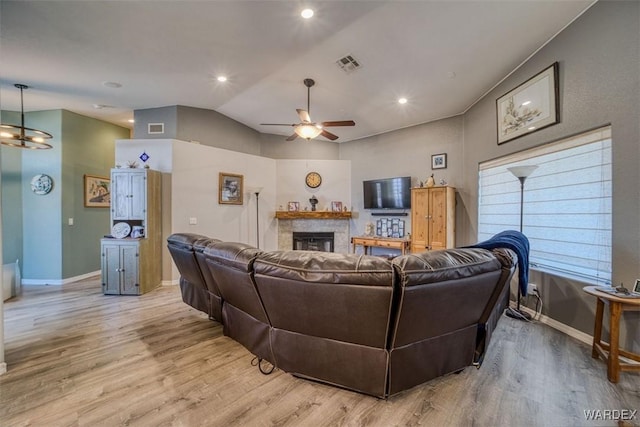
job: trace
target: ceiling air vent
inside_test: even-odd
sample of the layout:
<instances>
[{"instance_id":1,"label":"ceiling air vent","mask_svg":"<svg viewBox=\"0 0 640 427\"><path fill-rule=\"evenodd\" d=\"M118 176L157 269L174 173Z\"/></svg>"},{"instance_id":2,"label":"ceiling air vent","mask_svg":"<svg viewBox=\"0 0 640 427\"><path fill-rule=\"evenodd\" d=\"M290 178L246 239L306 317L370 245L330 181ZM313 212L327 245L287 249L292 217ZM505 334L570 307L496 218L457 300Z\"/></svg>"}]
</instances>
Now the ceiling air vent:
<instances>
[{"instance_id":1,"label":"ceiling air vent","mask_svg":"<svg viewBox=\"0 0 640 427\"><path fill-rule=\"evenodd\" d=\"M362 66L359 60L358 60L352 55L346 55L335 62L344 72L348 74L358 69Z\"/></svg>"},{"instance_id":2,"label":"ceiling air vent","mask_svg":"<svg viewBox=\"0 0 640 427\"><path fill-rule=\"evenodd\" d=\"M148 134L164 134L164 123L148 123Z\"/></svg>"}]
</instances>

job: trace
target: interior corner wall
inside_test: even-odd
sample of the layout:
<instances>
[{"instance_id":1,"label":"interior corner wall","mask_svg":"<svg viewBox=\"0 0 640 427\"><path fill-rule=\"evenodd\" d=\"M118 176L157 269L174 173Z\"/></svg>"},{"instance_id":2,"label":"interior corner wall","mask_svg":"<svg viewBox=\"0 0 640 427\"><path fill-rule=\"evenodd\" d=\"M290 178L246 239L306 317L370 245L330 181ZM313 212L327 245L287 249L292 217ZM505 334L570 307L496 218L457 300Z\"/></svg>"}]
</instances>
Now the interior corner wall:
<instances>
[{"instance_id":1,"label":"interior corner wall","mask_svg":"<svg viewBox=\"0 0 640 427\"><path fill-rule=\"evenodd\" d=\"M91 175L109 178L111 169L115 163L115 140L129 137L130 129L63 110L62 115L62 189L61 193L62 203L62 279L71 278L100 270L101 261L100 250L100 239L110 232L110 213L108 208L92 208L84 206L84 175ZM73 225L69 225L69 218L73 218Z\"/></svg>"},{"instance_id":2,"label":"interior corner wall","mask_svg":"<svg viewBox=\"0 0 640 427\"><path fill-rule=\"evenodd\" d=\"M286 141L286 136L271 134L260 134L261 148L260 155L275 159L306 159L329 160L339 160L339 150L340 144L335 142L318 139L308 141L298 138L293 141Z\"/></svg>"},{"instance_id":3,"label":"interior corner wall","mask_svg":"<svg viewBox=\"0 0 640 427\"><path fill-rule=\"evenodd\" d=\"M613 148L613 220L612 243L613 283L631 285L640 275L640 178L640 128L637 121L640 116L640 74L637 69L640 62L640 2L606 1L594 5L497 87L469 110L464 117L464 153L461 179L463 188L462 199L466 212L458 221L463 234L462 244L475 242L477 234L478 163L560 139L611 123ZM559 61L560 123L529 134L497 146L496 113L496 99L555 62ZM537 284L543 296L544 314L583 332L592 334L595 300L582 291L583 283L532 271L530 280ZM622 341L631 351L640 349L640 325L638 313L624 313L630 321L623 322Z\"/></svg>"},{"instance_id":4,"label":"interior corner wall","mask_svg":"<svg viewBox=\"0 0 640 427\"><path fill-rule=\"evenodd\" d=\"M260 143L259 132L239 122L212 110L182 106L177 106L177 131L175 139L183 141L194 142L209 146L255 155L260 155Z\"/></svg>"},{"instance_id":5,"label":"interior corner wall","mask_svg":"<svg viewBox=\"0 0 640 427\"><path fill-rule=\"evenodd\" d=\"M355 215L350 224L351 236L364 234L367 222L376 222L371 210L364 210L362 181L399 176L412 176L412 186L418 186L421 181L425 182L433 172L436 183L444 179L449 186L460 187L463 164L463 152L462 147L463 135L462 116L449 118L340 144L339 148L340 160L351 160L351 201ZM447 153L447 169L431 170L431 155ZM409 216L405 217L407 233L411 231Z\"/></svg>"},{"instance_id":6,"label":"interior corner wall","mask_svg":"<svg viewBox=\"0 0 640 427\"><path fill-rule=\"evenodd\" d=\"M132 138L139 139L169 139L176 138L177 132L177 106L169 106L164 107L134 110L134 125ZM151 123L155 124L162 123L164 126L164 131L162 134L148 133L148 125Z\"/></svg>"}]
</instances>

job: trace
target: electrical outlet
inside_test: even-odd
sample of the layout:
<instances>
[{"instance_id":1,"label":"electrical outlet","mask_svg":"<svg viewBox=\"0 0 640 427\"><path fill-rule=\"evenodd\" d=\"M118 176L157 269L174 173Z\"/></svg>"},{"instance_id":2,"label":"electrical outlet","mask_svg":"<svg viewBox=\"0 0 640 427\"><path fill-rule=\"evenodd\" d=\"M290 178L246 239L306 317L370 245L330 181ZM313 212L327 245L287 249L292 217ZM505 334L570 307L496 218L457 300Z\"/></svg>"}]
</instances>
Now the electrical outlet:
<instances>
[{"instance_id":1,"label":"electrical outlet","mask_svg":"<svg viewBox=\"0 0 640 427\"><path fill-rule=\"evenodd\" d=\"M537 285L535 284L529 283L528 285L527 292L528 294L539 295Z\"/></svg>"}]
</instances>

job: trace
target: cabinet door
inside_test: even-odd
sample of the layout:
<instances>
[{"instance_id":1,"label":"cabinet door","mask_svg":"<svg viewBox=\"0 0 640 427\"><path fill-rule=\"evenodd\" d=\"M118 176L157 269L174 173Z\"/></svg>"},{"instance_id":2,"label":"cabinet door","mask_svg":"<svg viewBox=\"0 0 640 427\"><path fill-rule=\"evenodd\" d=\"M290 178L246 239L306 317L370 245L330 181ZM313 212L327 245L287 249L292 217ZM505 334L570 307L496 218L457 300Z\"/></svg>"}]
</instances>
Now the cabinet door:
<instances>
[{"instance_id":1,"label":"cabinet door","mask_svg":"<svg viewBox=\"0 0 640 427\"><path fill-rule=\"evenodd\" d=\"M120 260L121 270L120 293L126 295L139 295L138 265L139 253L137 244L131 244L129 245L122 245L120 248Z\"/></svg>"},{"instance_id":2,"label":"cabinet door","mask_svg":"<svg viewBox=\"0 0 640 427\"><path fill-rule=\"evenodd\" d=\"M130 177L130 195L129 200L130 206L129 219L141 220L145 220L146 202L146 178L144 173L132 173Z\"/></svg>"},{"instance_id":3,"label":"cabinet door","mask_svg":"<svg viewBox=\"0 0 640 427\"><path fill-rule=\"evenodd\" d=\"M119 245L113 244L102 244L101 254L102 258L102 279L103 293L106 294L116 295L120 294L120 249Z\"/></svg>"},{"instance_id":4,"label":"cabinet door","mask_svg":"<svg viewBox=\"0 0 640 427\"><path fill-rule=\"evenodd\" d=\"M129 219L130 211L130 174L123 172L112 172L111 191L111 200L112 220L124 220Z\"/></svg>"},{"instance_id":5,"label":"cabinet door","mask_svg":"<svg viewBox=\"0 0 640 427\"><path fill-rule=\"evenodd\" d=\"M430 195L429 200L429 240L428 245L431 250L445 249L447 246L447 197L446 188L432 188L429 192Z\"/></svg>"},{"instance_id":6,"label":"cabinet door","mask_svg":"<svg viewBox=\"0 0 640 427\"><path fill-rule=\"evenodd\" d=\"M412 192L411 212L412 218L412 228L411 233L412 245L411 252L424 252L428 247L428 222L429 208L428 189L414 189Z\"/></svg>"}]
</instances>

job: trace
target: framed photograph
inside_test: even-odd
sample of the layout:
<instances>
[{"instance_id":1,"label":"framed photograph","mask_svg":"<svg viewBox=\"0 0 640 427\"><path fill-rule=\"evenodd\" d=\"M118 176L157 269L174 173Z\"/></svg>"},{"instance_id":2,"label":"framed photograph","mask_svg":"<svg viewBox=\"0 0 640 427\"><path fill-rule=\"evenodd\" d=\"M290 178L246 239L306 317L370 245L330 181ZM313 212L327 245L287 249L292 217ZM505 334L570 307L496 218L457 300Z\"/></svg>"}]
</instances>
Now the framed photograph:
<instances>
[{"instance_id":1,"label":"framed photograph","mask_svg":"<svg viewBox=\"0 0 640 427\"><path fill-rule=\"evenodd\" d=\"M559 122L559 95L558 74L559 66L556 62L549 67L514 89L497 99L496 103L497 113L498 145Z\"/></svg>"},{"instance_id":2,"label":"framed photograph","mask_svg":"<svg viewBox=\"0 0 640 427\"><path fill-rule=\"evenodd\" d=\"M295 201L292 201L288 202L288 211L299 211L299 202Z\"/></svg>"},{"instance_id":3,"label":"framed photograph","mask_svg":"<svg viewBox=\"0 0 640 427\"><path fill-rule=\"evenodd\" d=\"M219 175L219 204L228 204L243 205L243 175L232 174L221 172Z\"/></svg>"},{"instance_id":4,"label":"framed photograph","mask_svg":"<svg viewBox=\"0 0 640 427\"><path fill-rule=\"evenodd\" d=\"M331 203L331 207L333 212L341 212L342 210L342 202L338 201L332 201Z\"/></svg>"},{"instance_id":5,"label":"framed photograph","mask_svg":"<svg viewBox=\"0 0 640 427\"><path fill-rule=\"evenodd\" d=\"M111 196L110 191L110 178L84 174L84 206L87 207L108 208L110 205Z\"/></svg>"},{"instance_id":6,"label":"framed photograph","mask_svg":"<svg viewBox=\"0 0 640 427\"><path fill-rule=\"evenodd\" d=\"M431 168L434 169L445 169L447 166L447 155L448 154L445 153L441 154L431 155L432 164Z\"/></svg>"},{"instance_id":7,"label":"framed photograph","mask_svg":"<svg viewBox=\"0 0 640 427\"><path fill-rule=\"evenodd\" d=\"M640 294L640 279L637 279L635 283L634 289L633 291Z\"/></svg>"}]
</instances>

